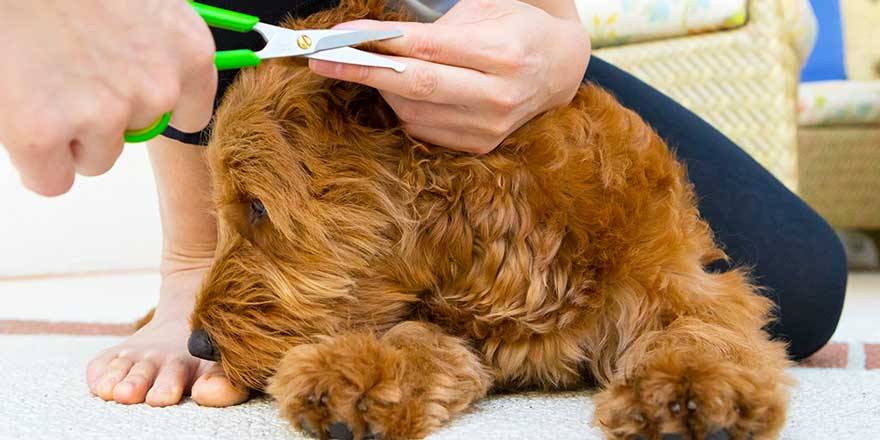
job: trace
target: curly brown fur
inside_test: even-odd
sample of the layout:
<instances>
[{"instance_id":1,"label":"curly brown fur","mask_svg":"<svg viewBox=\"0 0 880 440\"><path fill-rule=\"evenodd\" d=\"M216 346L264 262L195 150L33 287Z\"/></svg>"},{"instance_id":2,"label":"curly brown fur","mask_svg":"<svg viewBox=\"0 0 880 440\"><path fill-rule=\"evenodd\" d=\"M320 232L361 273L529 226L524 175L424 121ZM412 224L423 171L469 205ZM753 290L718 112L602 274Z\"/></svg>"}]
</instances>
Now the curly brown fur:
<instances>
[{"instance_id":1,"label":"curly brown fur","mask_svg":"<svg viewBox=\"0 0 880 440\"><path fill-rule=\"evenodd\" d=\"M222 366L235 384L270 392L292 424L326 438L343 424L356 437L411 438L424 436L494 389L564 389L579 385L585 373L600 385L595 420L609 438L658 439L668 432L699 440L726 429L731 438L775 439L784 422L788 387L784 346L764 334L772 303L757 293L744 272L707 273L705 265L724 256L699 213L683 167L657 135L641 119L595 85L585 84L569 106L539 115L504 141L493 153L479 156L434 147L408 137L375 89L314 76L300 61L278 60L242 73L227 93L218 114L208 152L220 229L217 255L192 316L193 329L205 329L222 354ZM395 19L380 2L349 0L337 9L286 23L297 28L326 28L338 22L364 17Z\"/></svg>"}]
</instances>

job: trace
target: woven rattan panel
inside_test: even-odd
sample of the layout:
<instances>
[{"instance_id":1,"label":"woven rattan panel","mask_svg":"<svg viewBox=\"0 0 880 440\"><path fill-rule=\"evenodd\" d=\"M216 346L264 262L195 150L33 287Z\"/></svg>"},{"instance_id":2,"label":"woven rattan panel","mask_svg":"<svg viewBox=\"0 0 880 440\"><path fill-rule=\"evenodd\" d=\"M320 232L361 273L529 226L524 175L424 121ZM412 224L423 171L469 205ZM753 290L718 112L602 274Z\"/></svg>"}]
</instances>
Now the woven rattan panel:
<instances>
[{"instance_id":1,"label":"woven rattan panel","mask_svg":"<svg viewBox=\"0 0 880 440\"><path fill-rule=\"evenodd\" d=\"M596 55L635 75L668 95L706 120L742 147L792 189L797 190L796 91L799 68L793 43L785 31L780 0L750 0L748 25L736 30L597 50Z\"/></svg>"},{"instance_id":2,"label":"woven rattan panel","mask_svg":"<svg viewBox=\"0 0 880 440\"><path fill-rule=\"evenodd\" d=\"M803 127L799 134L800 189L802 197L835 227L847 228L880 229L880 125L855 125L849 126Z\"/></svg>"}]
</instances>

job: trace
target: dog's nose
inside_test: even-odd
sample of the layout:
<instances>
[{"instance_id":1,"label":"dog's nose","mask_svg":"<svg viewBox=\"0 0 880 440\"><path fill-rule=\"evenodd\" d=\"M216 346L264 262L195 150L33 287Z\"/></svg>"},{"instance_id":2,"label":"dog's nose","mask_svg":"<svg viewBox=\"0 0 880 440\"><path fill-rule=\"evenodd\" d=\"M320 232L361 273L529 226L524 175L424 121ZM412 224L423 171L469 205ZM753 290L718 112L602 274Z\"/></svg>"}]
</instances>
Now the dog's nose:
<instances>
[{"instance_id":1,"label":"dog's nose","mask_svg":"<svg viewBox=\"0 0 880 440\"><path fill-rule=\"evenodd\" d=\"M192 356L206 360L215 361L220 361L220 354L210 337L205 330L199 329L192 332L188 340L188 350Z\"/></svg>"}]
</instances>

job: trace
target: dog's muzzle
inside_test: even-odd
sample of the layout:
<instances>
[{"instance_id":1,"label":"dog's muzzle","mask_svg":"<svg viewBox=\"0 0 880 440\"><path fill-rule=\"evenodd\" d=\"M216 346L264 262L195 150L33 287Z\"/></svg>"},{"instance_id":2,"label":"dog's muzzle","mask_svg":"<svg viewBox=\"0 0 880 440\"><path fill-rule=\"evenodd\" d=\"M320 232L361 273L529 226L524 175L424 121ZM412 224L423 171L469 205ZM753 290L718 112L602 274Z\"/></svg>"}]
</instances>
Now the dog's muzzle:
<instances>
[{"instance_id":1,"label":"dog's muzzle","mask_svg":"<svg viewBox=\"0 0 880 440\"><path fill-rule=\"evenodd\" d=\"M199 329L192 332L188 340L188 351L192 356L206 360L213 361L220 361L220 354L210 337L205 330Z\"/></svg>"}]
</instances>

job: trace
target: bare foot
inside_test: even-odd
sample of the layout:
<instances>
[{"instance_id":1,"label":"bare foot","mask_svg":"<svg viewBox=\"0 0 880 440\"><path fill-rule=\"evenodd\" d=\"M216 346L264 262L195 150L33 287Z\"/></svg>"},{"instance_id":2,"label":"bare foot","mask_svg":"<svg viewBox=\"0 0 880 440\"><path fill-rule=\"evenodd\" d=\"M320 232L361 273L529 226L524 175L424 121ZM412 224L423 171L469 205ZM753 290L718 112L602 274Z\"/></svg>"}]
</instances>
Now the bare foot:
<instances>
[{"instance_id":1,"label":"bare foot","mask_svg":"<svg viewBox=\"0 0 880 440\"><path fill-rule=\"evenodd\" d=\"M187 339L190 333L188 321L199 286L207 267L179 271L165 275L161 289L161 298L153 319L124 342L102 352L91 361L87 369L87 382L91 392L105 400L126 404L146 403L151 406L166 406L178 403L184 395L190 394L195 402L201 405L217 407L236 405L248 399L248 391L237 389L229 382L219 365L190 356L187 349Z\"/></svg>"}]
</instances>

